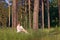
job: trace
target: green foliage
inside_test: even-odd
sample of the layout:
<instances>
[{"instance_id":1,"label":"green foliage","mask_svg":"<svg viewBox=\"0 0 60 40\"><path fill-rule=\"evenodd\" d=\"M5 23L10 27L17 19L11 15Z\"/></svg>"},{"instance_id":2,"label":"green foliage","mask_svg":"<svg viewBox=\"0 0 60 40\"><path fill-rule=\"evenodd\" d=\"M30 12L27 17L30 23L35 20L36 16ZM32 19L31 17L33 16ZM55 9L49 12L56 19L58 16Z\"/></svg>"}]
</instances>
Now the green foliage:
<instances>
[{"instance_id":1,"label":"green foliage","mask_svg":"<svg viewBox=\"0 0 60 40\"><path fill-rule=\"evenodd\" d=\"M58 11L58 2L57 1L59 0L51 0L49 3L49 10L50 16L49 14L50 18L50 23L51 27L55 27L57 25L58 27L59 20L58 22L59 18L58 14L59 16ZM45 27L49 26L48 25L48 16L47 9L47 5L46 0L43 2L45 3L44 8L45 6L44 11L45 12L44 14L45 16L44 15L45 21Z\"/></svg>"},{"instance_id":2,"label":"green foliage","mask_svg":"<svg viewBox=\"0 0 60 40\"><path fill-rule=\"evenodd\" d=\"M57 7L58 5L58 0L51 0L50 5L54 6L52 7Z\"/></svg>"},{"instance_id":3,"label":"green foliage","mask_svg":"<svg viewBox=\"0 0 60 40\"><path fill-rule=\"evenodd\" d=\"M6 4L2 2L0 5L0 26L6 26L8 14L8 8L4 8L4 4Z\"/></svg>"},{"instance_id":4,"label":"green foliage","mask_svg":"<svg viewBox=\"0 0 60 40\"><path fill-rule=\"evenodd\" d=\"M59 18L58 14L59 16L58 11L58 4L57 0L52 0L50 3L50 14L51 26L55 26L58 25L58 19Z\"/></svg>"}]
</instances>

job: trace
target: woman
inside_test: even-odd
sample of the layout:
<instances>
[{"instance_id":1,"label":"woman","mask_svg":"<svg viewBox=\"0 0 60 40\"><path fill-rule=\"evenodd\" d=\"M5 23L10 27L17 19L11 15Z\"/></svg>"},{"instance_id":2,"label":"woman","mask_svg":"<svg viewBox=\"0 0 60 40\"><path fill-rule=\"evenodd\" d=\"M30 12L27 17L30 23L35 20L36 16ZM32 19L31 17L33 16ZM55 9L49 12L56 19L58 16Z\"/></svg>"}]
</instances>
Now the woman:
<instances>
[{"instance_id":1,"label":"woman","mask_svg":"<svg viewBox=\"0 0 60 40\"><path fill-rule=\"evenodd\" d=\"M21 25L20 27L20 23L18 23L17 28L17 32L23 32L28 33Z\"/></svg>"}]
</instances>

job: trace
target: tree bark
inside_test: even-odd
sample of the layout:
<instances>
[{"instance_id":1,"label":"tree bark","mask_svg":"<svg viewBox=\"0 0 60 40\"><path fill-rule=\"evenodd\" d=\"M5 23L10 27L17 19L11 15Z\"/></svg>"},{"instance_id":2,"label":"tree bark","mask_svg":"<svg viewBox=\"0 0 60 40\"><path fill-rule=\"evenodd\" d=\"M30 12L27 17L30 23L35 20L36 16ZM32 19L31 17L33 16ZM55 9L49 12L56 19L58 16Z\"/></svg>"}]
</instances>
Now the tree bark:
<instances>
[{"instance_id":1,"label":"tree bark","mask_svg":"<svg viewBox=\"0 0 60 40\"><path fill-rule=\"evenodd\" d=\"M42 29L44 29L44 0L42 0Z\"/></svg>"},{"instance_id":2,"label":"tree bark","mask_svg":"<svg viewBox=\"0 0 60 40\"><path fill-rule=\"evenodd\" d=\"M59 27L60 25L60 0L58 0L58 5L59 17Z\"/></svg>"},{"instance_id":3,"label":"tree bark","mask_svg":"<svg viewBox=\"0 0 60 40\"><path fill-rule=\"evenodd\" d=\"M17 8L16 4L16 0L13 0L12 11L12 27L16 27L17 25L17 11L16 6Z\"/></svg>"},{"instance_id":4,"label":"tree bark","mask_svg":"<svg viewBox=\"0 0 60 40\"><path fill-rule=\"evenodd\" d=\"M31 16L30 5L31 4L30 1L32 0L28 0L29 10L29 26L31 29Z\"/></svg>"},{"instance_id":5,"label":"tree bark","mask_svg":"<svg viewBox=\"0 0 60 40\"><path fill-rule=\"evenodd\" d=\"M48 19L48 29L50 29L50 18L49 7L49 0L47 0L47 7Z\"/></svg>"},{"instance_id":6,"label":"tree bark","mask_svg":"<svg viewBox=\"0 0 60 40\"><path fill-rule=\"evenodd\" d=\"M27 0L25 2L25 26L27 30Z\"/></svg>"},{"instance_id":7,"label":"tree bark","mask_svg":"<svg viewBox=\"0 0 60 40\"><path fill-rule=\"evenodd\" d=\"M9 28L10 26L10 4L9 6Z\"/></svg>"},{"instance_id":8,"label":"tree bark","mask_svg":"<svg viewBox=\"0 0 60 40\"><path fill-rule=\"evenodd\" d=\"M34 8L33 19L33 29L36 30L38 29L38 19L39 7L39 0L34 0Z\"/></svg>"}]
</instances>

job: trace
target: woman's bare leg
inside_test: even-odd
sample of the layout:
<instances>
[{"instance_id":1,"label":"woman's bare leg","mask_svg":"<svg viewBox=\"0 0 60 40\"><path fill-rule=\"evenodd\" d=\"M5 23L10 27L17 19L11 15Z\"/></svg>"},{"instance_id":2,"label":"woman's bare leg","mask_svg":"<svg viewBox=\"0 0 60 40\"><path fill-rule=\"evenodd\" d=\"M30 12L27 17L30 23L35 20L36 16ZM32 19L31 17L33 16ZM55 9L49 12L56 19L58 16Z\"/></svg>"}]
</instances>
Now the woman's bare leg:
<instances>
[{"instance_id":1,"label":"woman's bare leg","mask_svg":"<svg viewBox=\"0 0 60 40\"><path fill-rule=\"evenodd\" d=\"M27 30L23 29L22 31L26 33L28 33Z\"/></svg>"}]
</instances>

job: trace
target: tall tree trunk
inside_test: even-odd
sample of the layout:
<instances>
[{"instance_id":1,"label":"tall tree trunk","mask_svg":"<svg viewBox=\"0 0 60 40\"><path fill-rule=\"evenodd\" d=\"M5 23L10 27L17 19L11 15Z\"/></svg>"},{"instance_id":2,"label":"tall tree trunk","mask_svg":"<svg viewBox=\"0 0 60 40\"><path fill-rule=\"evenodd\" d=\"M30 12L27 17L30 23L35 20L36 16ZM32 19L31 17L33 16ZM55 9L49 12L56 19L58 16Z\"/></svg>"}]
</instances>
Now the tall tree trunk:
<instances>
[{"instance_id":1,"label":"tall tree trunk","mask_svg":"<svg viewBox=\"0 0 60 40\"><path fill-rule=\"evenodd\" d=\"M58 0L58 5L59 17L59 27L60 25L60 0Z\"/></svg>"},{"instance_id":2,"label":"tall tree trunk","mask_svg":"<svg viewBox=\"0 0 60 40\"><path fill-rule=\"evenodd\" d=\"M44 29L44 0L42 0L42 29Z\"/></svg>"},{"instance_id":3,"label":"tall tree trunk","mask_svg":"<svg viewBox=\"0 0 60 40\"><path fill-rule=\"evenodd\" d=\"M25 26L27 29L27 0L25 2Z\"/></svg>"},{"instance_id":4,"label":"tall tree trunk","mask_svg":"<svg viewBox=\"0 0 60 40\"><path fill-rule=\"evenodd\" d=\"M38 29L38 19L39 7L39 0L34 0L34 8L33 19L33 29L36 30Z\"/></svg>"},{"instance_id":5,"label":"tall tree trunk","mask_svg":"<svg viewBox=\"0 0 60 40\"><path fill-rule=\"evenodd\" d=\"M13 0L12 11L12 27L16 27L17 23L17 17L16 6L16 0Z\"/></svg>"},{"instance_id":6,"label":"tall tree trunk","mask_svg":"<svg viewBox=\"0 0 60 40\"><path fill-rule=\"evenodd\" d=\"M29 10L29 26L31 29L31 16L30 5L31 4L30 1L32 0L28 0Z\"/></svg>"},{"instance_id":7,"label":"tall tree trunk","mask_svg":"<svg viewBox=\"0 0 60 40\"><path fill-rule=\"evenodd\" d=\"M47 0L47 7L48 19L48 29L50 29L50 18L49 7L49 0Z\"/></svg>"},{"instance_id":8,"label":"tall tree trunk","mask_svg":"<svg viewBox=\"0 0 60 40\"><path fill-rule=\"evenodd\" d=\"M9 28L10 26L10 4L9 6Z\"/></svg>"}]
</instances>

